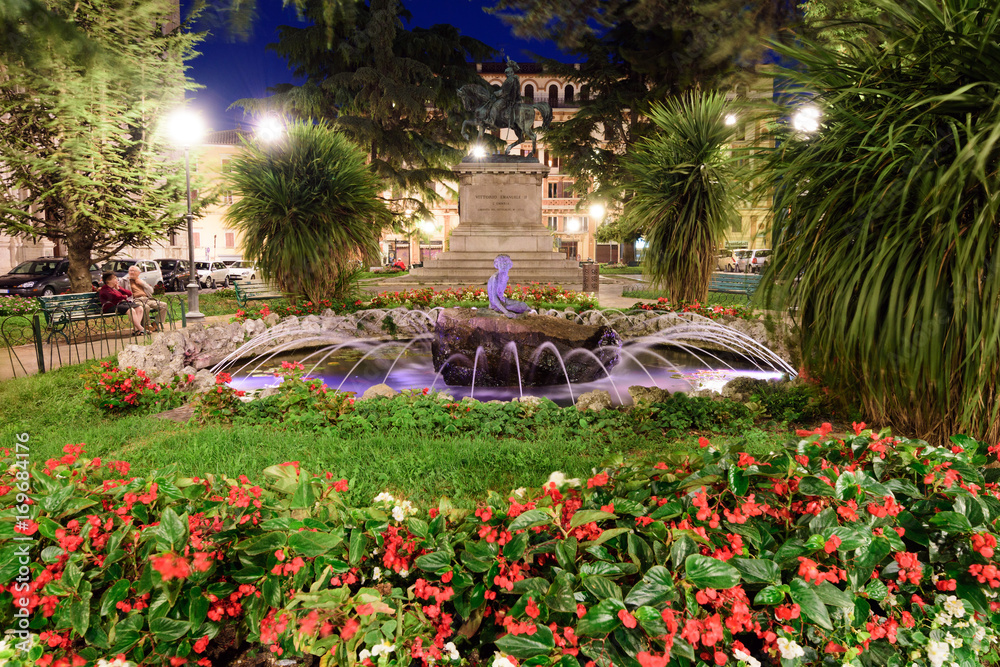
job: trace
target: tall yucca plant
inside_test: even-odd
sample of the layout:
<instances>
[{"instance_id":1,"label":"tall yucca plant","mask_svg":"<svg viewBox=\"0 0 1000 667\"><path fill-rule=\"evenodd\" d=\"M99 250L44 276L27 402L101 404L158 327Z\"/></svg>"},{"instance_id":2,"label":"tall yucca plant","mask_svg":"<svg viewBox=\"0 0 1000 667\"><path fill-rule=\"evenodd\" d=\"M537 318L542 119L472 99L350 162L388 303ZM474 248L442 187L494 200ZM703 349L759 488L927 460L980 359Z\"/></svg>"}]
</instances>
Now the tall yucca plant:
<instances>
[{"instance_id":1,"label":"tall yucca plant","mask_svg":"<svg viewBox=\"0 0 1000 667\"><path fill-rule=\"evenodd\" d=\"M787 53L803 65L804 74L795 75L823 113L821 128L813 137L798 136L791 130L769 160L769 182L775 196L773 283L766 295L775 304L797 306L807 367L847 396L860 398L869 419L937 440L960 430L996 442L1000 436L998 386L1000 379L1000 238L998 172L1000 57L1000 6L993 0L918 0L902 5L877 1L887 20L877 28L878 39L853 43L844 51L807 43Z\"/></svg>"},{"instance_id":2,"label":"tall yucca plant","mask_svg":"<svg viewBox=\"0 0 1000 667\"><path fill-rule=\"evenodd\" d=\"M325 123L300 122L290 125L285 136L273 145L247 141L241 154L233 160L227 183L238 199L229 208L226 220L243 233L244 255L258 264L264 277L290 293L304 296L313 301L345 297L352 287L353 266L357 260L367 261L378 256L380 235L391 224L391 215L379 197L383 185L366 164L364 153Z\"/></svg>"},{"instance_id":3,"label":"tall yucca plant","mask_svg":"<svg viewBox=\"0 0 1000 667\"><path fill-rule=\"evenodd\" d=\"M732 127L726 124L726 116L734 111L732 104L719 93L693 93L653 107L648 115L658 128L654 136L639 143L626 158L627 187L634 193L623 211L622 227L643 235L647 242L642 268L655 285L665 289L674 300L694 301L704 299L715 262L714 253L738 219L736 206L742 186L739 180L737 163L727 147L733 136Z\"/></svg>"}]
</instances>

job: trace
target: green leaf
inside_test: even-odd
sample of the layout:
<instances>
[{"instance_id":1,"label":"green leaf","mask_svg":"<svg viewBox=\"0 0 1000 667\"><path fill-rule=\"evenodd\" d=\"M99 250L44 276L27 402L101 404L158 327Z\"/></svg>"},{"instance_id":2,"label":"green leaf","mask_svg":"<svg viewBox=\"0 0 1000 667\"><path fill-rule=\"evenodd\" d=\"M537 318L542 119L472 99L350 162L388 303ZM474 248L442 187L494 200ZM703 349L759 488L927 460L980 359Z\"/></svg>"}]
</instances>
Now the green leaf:
<instances>
[{"instance_id":1,"label":"green leaf","mask_svg":"<svg viewBox=\"0 0 1000 667\"><path fill-rule=\"evenodd\" d=\"M772 585L764 588L758 592L754 599L754 605L778 605L783 601L785 595L783 590L777 586Z\"/></svg>"},{"instance_id":2,"label":"green leaf","mask_svg":"<svg viewBox=\"0 0 1000 667\"><path fill-rule=\"evenodd\" d=\"M730 465L728 472L728 478L731 491L737 496L743 496L747 492L749 485L749 477L746 472L735 465Z\"/></svg>"},{"instance_id":3,"label":"green leaf","mask_svg":"<svg viewBox=\"0 0 1000 667\"><path fill-rule=\"evenodd\" d=\"M584 543L587 547L600 545L622 534L631 533L633 529L631 528L611 528L602 531L601 535L595 539Z\"/></svg>"},{"instance_id":4,"label":"green leaf","mask_svg":"<svg viewBox=\"0 0 1000 667\"><path fill-rule=\"evenodd\" d=\"M530 635L524 634L516 635L508 634L496 641L497 647L503 652L522 660L536 656L549 654L555 647L554 638L550 629L546 625L536 624L536 632Z\"/></svg>"},{"instance_id":5,"label":"green leaf","mask_svg":"<svg viewBox=\"0 0 1000 667\"><path fill-rule=\"evenodd\" d=\"M807 476L800 479L798 488L800 493L811 496L816 496L833 497L835 494L835 489L818 477L812 476Z\"/></svg>"},{"instance_id":6,"label":"green leaf","mask_svg":"<svg viewBox=\"0 0 1000 667\"><path fill-rule=\"evenodd\" d=\"M968 517L957 512L950 511L946 511L935 514L928 520L931 524L937 526L946 532L953 533L965 533L972 532L973 529Z\"/></svg>"},{"instance_id":7,"label":"green leaf","mask_svg":"<svg viewBox=\"0 0 1000 667\"><path fill-rule=\"evenodd\" d=\"M516 533L517 531L551 523L553 519L552 514L543 510L535 509L526 511L517 517L510 525L508 529L511 533Z\"/></svg>"},{"instance_id":8,"label":"green leaf","mask_svg":"<svg viewBox=\"0 0 1000 667\"><path fill-rule=\"evenodd\" d=\"M285 546L286 542L286 534L276 531L267 533L243 542L238 545L239 549L252 556L264 553L271 553Z\"/></svg>"},{"instance_id":9,"label":"green leaf","mask_svg":"<svg viewBox=\"0 0 1000 667\"><path fill-rule=\"evenodd\" d=\"M578 542L575 537L571 537L556 543L555 552L559 566L565 570L572 572L576 572L576 555L578 546Z\"/></svg>"},{"instance_id":10,"label":"green leaf","mask_svg":"<svg viewBox=\"0 0 1000 667\"><path fill-rule=\"evenodd\" d=\"M800 606L802 614L807 618L829 632L833 630L833 626L825 605L817 593L814 587L800 578L795 578L789 583L791 600Z\"/></svg>"},{"instance_id":11,"label":"green leaf","mask_svg":"<svg viewBox=\"0 0 1000 667\"><path fill-rule=\"evenodd\" d=\"M650 568L645 574L642 580L631 589L625 599L625 604L631 607L654 606L673 598L675 594L673 576L667 568L658 565Z\"/></svg>"},{"instance_id":12,"label":"green leaf","mask_svg":"<svg viewBox=\"0 0 1000 667\"><path fill-rule=\"evenodd\" d=\"M172 550L177 551L182 550L187 541L188 526L187 513L182 517L177 515L172 508L167 507L161 515L159 529L160 534Z\"/></svg>"},{"instance_id":13,"label":"green leaf","mask_svg":"<svg viewBox=\"0 0 1000 667\"><path fill-rule=\"evenodd\" d=\"M177 620L162 617L154 619L150 623L150 629L155 636L158 642L174 642L187 635L191 628L190 622Z\"/></svg>"},{"instance_id":14,"label":"green leaf","mask_svg":"<svg viewBox=\"0 0 1000 667\"><path fill-rule=\"evenodd\" d=\"M699 550L697 545L693 539L687 535L683 535L675 541L671 547L671 561L675 567L680 567L685 561L688 556L693 554L697 554Z\"/></svg>"},{"instance_id":15,"label":"green leaf","mask_svg":"<svg viewBox=\"0 0 1000 667\"><path fill-rule=\"evenodd\" d=\"M855 604L855 596L852 594L841 589L827 581L823 581L820 585L815 587L818 596L825 604L850 610L854 608Z\"/></svg>"},{"instance_id":16,"label":"green leaf","mask_svg":"<svg viewBox=\"0 0 1000 667\"><path fill-rule=\"evenodd\" d=\"M576 577L570 572L563 571L558 574L549 589L544 599L544 603L553 611L571 613L575 613L577 604L574 595L574 588L576 581Z\"/></svg>"},{"instance_id":17,"label":"green leaf","mask_svg":"<svg viewBox=\"0 0 1000 667\"><path fill-rule=\"evenodd\" d=\"M288 546L297 553L307 557L315 557L323 554L342 543L343 539L342 530L337 528L338 532L303 531L290 534L288 538Z\"/></svg>"},{"instance_id":18,"label":"green leaf","mask_svg":"<svg viewBox=\"0 0 1000 667\"><path fill-rule=\"evenodd\" d=\"M359 528L354 528L351 533L349 549L349 564L356 566L361 562L361 558L365 553L368 540L363 529Z\"/></svg>"},{"instance_id":19,"label":"green leaf","mask_svg":"<svg viewBox=\"0 0 1000 667\"><path fill-rule=\"evenodd\" d=\"M69 611L70 622L75 633L80 637L84 637L89 627L90 619L89 599L82 599L74 601L70 604Z\"/></svg>"},{"instance_id":20,"label":"green leaf","mask_svg":"<svg viewBox=\"0 0 1000 667\"><path fill-rule=\"evenodd\" d=\"M778 565L774 561L761 559L733 558L727 561L738 570L744 582L753 584L762 583L772 584L780 583L781 571Z\"/></svg>"},{"instance_id":21,"label":"green leaf","mask_svg":"<svg viewBox=\"0 0 1000 667\"><path fill-rule=\"evenodd\" d=\"M602 637L607 635L620 625L620 620L617 613L625 608L623 602L612 599L606 599L589 609L584 617L578 621L576 631L577 636Z\"/></svg>"},{"instance_id":22,"label":"green leaf","mask_svg":"<svg viewBox=\"0 0 1000 667\"><path fill-rule=\"evenodd\" d=\"M125 579L117 581L109 588L105 592L101 598L99 606L99 612L101 616L106 616L116 608L117 603L125 599L128 595L129 590L131 586L131 582Z\"/></svg>"},{"instance_id":23,"label":"green leaf","mask_svg":"<svg viewBox=\"0 0 1000 667\"><path fill-rule=\"evenodd\" d=\"M888 595L889 591L886 583L880 580L871 580L865 588L865 592L869 598L880 602L885 600Z\"/></svg>"},{"instance_id":24,"label":"green leaf","mask_svg":"<svg viewBox=\"0 0 1000 667\"><path fill-rule=\"evenodd\" d=\"M584 576L582 582L584 587L599 601L606 599L610 599L623 600L621 588L608 579L598 575Z\"/></svg>"},{"instance_id":25,"label":"green leaf","mask_svg":"<svg viewBox=\"0 0 1000 667\"><path fill-rule=\"evenodd\" d=\"M451 553L444 551L435 551L418 557L414 562L415 566L423 571L435 572L451 566Z\"/></svg>"},{"instance_id":26,"label":"green leaf","mask_svg":"<svg viewBox=\"0 0 1000 667\"><path fill-rule=\"evenodd\" d=\"M694 554L687 557L685 561L685 577L698 588L726 589L731 588L740 582L740 572L734 567L720 560L700 555Z\"/></svg>"},{"instance_id":27,"label":"green leaf","mask_svg":"<svg viewBox=\"0 0 1000 667\"><path fill-rule=\"evenodd\" d=\"M669 633L667 626L663 621L661 613L655 608L647 606L643 606L636 609L632 612L642 628L649 636L661 636Z\"/></svg>"},{"instance_id":28,"label":"green leaf","mask_svg":"<svg viewBox=\"0 0 1000 667\"><path fill-rule=\"evenodd\" d=\"M615 519L618 515L611 513L598 510L580 510L575 513L572 518L570 524L571 529L593 522L597 522L609 519Z\"/></svg>"},{"instance_id":29,"label":"green leaf","mask_svg":"<svg viewBox=\"0 0 1000 667\"><path fill-rule=\"evenodd\" d=\"M290 503L290 509L311 509L314 505L316 501L314 492L312 486L312 478L303 471L300 471L298 485Z\"/></svg>"}]
</instances>

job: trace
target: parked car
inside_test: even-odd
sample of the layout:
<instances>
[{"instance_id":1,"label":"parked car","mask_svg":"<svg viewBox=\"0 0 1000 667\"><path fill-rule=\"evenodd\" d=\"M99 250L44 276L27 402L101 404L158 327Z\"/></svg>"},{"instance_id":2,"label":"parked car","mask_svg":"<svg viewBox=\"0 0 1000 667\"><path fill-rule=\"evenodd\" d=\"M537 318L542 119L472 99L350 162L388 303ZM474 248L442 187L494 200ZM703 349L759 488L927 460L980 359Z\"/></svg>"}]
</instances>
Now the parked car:
<instances>
[{"instance_id":1,"label":"parked car","mask_svg":"<svg viewBox=\"0 0 1000 667\"><path fill-rule=\"evenodd\" d=\"M189 280L190 274L188 260L169 258L154 260L160 265L162 276L166 291L171 291L180 292L185 290Z\"/></svg>"},{"instance_id":2,"label":"parked car","mask_svg":"<svg viewBox=\"0 0 1000 667\"><path fill-rule=\"evenodd\" d=\"M734 255L734 250L728 250L720 253L717 257L717 269L720 271L735 272L738 263Z\"/></svg>"},{"instance_id":3,"label":"parked car","mask_svg":"<svg viewBox=\"0 0 1000 667\"><path fill-rule=\"evenodd\" d=\"M195 262L195 266L197 271L199 281L202 287L209 288L214 288L217 286L228 287L229 283L229 277L228 270L224 263L220 261L213 261L211 262Z\"/></svg>"},{"instance_id":4,"label":"parked car","mask_svg":"<svg viewBox=\"0 0 1000 667\"><path fill-rule=\"evenodd\" d=\"M127 277L128 271L131 266L136 265L139 267L140 273L139 277L151 286L158 292L164 291L164 284L162 272L158 263L153 260L125 258L113 258L102 266L102 271L110 271L116 274L120 280ZM123 286L127 286L126 282Z\"/></svg>"},{"instance_id":5,"label":"parked car","mask_svg":"<svg viewBox=\"0 0 1000 667\"><path fill-rule=\"evenodd\" d=\"M8 273L0 277L0 295L15 295L25 297L47 296L64 293L70 291L70 281L68 275L68 260L64 258L43 257L23 262L15 267ZM93 287L99 286L101 273L96 264L90 266Z\"/></svg>"},{"instance_id":6,"label":"parked car","mask_svg":"<svg viewBox=\"0 0 1000 667\"><path fill-rule=\"evenodd\" d=\"M229 264L228 269L228 275L230 282L244 281L249 280L257 280L258 270L255 264L249 261L239 260Z\"/></svg>"},{"instance_id":7,"label":"parked car","mask_svg":"<svg viewBox=\"0 0 1000 667\"><path fill-rule=\"evenodd\" d=\"M738 250L736 256L739 263L737 269L742 272L760 273L768 262L771 254L771 249L758 249L754 250Z\"/></svg>"}]
</instances>

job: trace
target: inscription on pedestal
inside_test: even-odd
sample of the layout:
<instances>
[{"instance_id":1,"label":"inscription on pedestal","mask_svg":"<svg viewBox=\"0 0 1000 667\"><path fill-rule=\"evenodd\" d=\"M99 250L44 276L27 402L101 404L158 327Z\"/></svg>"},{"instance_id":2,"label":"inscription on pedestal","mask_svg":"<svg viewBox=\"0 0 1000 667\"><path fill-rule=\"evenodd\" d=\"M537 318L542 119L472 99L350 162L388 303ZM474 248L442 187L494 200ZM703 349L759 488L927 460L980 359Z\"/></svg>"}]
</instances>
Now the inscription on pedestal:
<instances>
[{"instance_id":1,"label":"inscription on pedestal","mask_svg":"<svg viewBox=\"0 0 1000 667\"><path fill-rule=\"evenodd\" d=\"M521 207L531 198L527 195L523 194L476 194L472 196L476 203L476 209L480 212L508 212Z\"/></svg>"}]
</instances>

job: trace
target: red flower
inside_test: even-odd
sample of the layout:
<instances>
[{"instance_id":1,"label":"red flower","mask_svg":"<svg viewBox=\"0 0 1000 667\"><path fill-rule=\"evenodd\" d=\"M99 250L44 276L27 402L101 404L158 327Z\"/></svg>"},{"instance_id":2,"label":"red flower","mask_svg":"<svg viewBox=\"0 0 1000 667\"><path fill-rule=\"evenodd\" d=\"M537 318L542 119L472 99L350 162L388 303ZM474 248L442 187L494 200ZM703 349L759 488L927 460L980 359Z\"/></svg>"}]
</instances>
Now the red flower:
<instances>
[{"instance_id":1,"label":"red flower","mask_svg":"<svg viewBox=\"0 0 1000 667\"><path fill-rule=\"evenodd\" d=\"M626 628L635 628L637 624L636 619L626 610L623 609L618 611L618 617Z\"/></svg>"},{"instance_id":2,"label":"red flower","mask_svg":"<svg viewBox=\"0 0 1000 667\"><path fill-rule=\"evenodd\" d=\"M346 621L340 633L341 639L348 640L355 635L361 624L355 619L351 618Z\"/></svg>"},{"instance_id":3,"label":"red flower","mask_svg":"<svg viewBox=\"0 0 1000 667\"><path fill-rule=\"evenodd\" d=\"M540 613L540 611L533 598L529 598L525 610L526 615L533 619L537 619Z\"/></svg>"},{"instance_id":4,"label":"red flower","mask_svg":"<svg viewBox=\"0 0 1000 667\"><path fill-rule=\"evenodd\" d=\"M151 559L153 569L160 573L164 582L174 579L184 579L191 575L191 567L186 559L171 552Z\"/></svg>"},{"instance_id":5,"label":"red flower","mask_svg":"<svg viewBox=\"0 0 1000 667\"><path fill-rule=\"evenodd\" d=\"M607 473L600 473L589 479L588 478L587 488L594 488L604 486L608 483L609 478Z\"/></svg>"},{"instance_id":6,"label":"red flower","mask_svg":"<svg viewBox=\"0 0 1000 667\"><path fill-rule=\"evenodd\" d=\"M204 652L210 640L208 636L204 636L195 643L192 648L195 652L200 654Z\"/></svg>"},{"instance_id":7,"label":"red flower","mask_svg":"<svg viewBox=\"0 0 1000 667\"><path fill-rule=\"evenodd\" d=\"M842 540L837 536L833 534L826 542L824 546L824 550L827 554L831 554L837 550L842 542Z\"/></svg>"},{"instance_id":8,"label":"red flower","mask_svg":"<svg viewBox=\"0 0 1000 667\"><path fill-rule=\"evenodd\" d=\"M700 448L704 448L708 447L711 443L708 439L702 436L703 437L699 437L698 441Z\"/></svg>"},{"instance_id":9,"label":"red flower","mask_svg":"<svg viewBox=\"0 0 1000 667\"><path fill-rule=\"evenodd\" d=\"M662 656L655 656L648 652L639 652L636 657L642 667L666 667L670 660L670 656L669 652Z\"/></svg>"}]
</instances>

